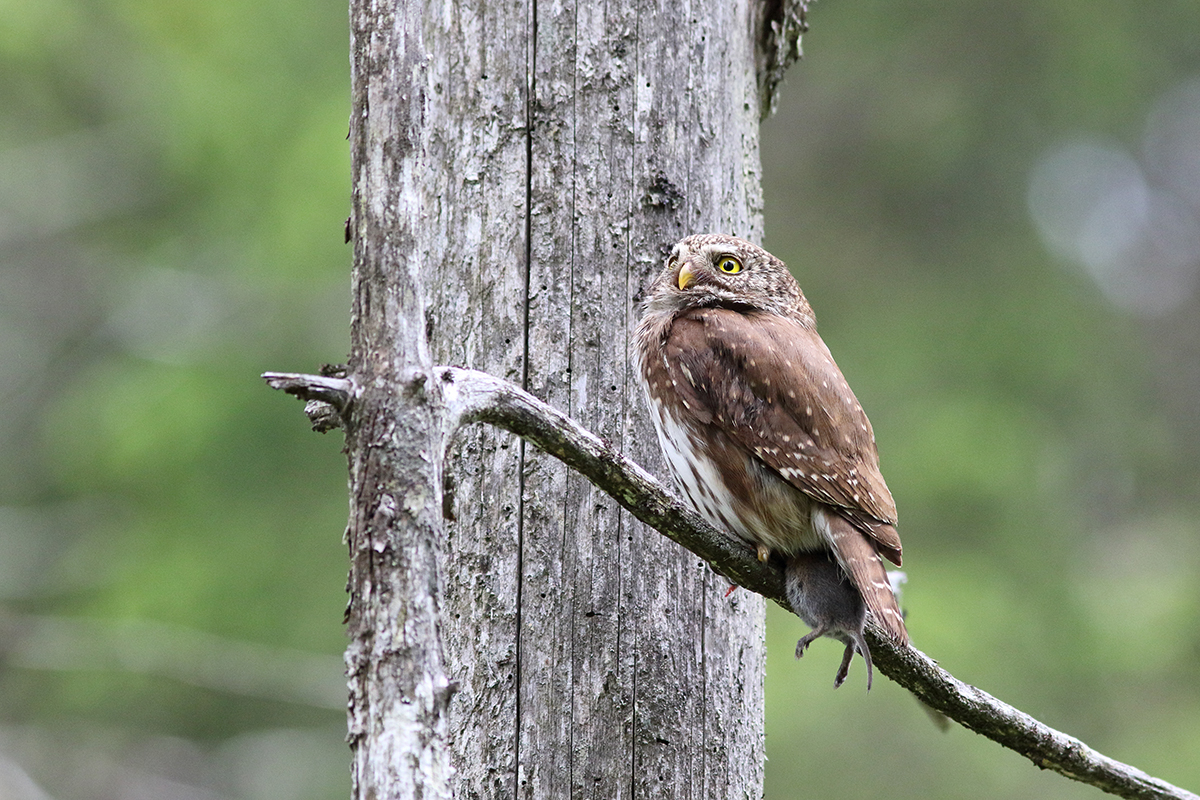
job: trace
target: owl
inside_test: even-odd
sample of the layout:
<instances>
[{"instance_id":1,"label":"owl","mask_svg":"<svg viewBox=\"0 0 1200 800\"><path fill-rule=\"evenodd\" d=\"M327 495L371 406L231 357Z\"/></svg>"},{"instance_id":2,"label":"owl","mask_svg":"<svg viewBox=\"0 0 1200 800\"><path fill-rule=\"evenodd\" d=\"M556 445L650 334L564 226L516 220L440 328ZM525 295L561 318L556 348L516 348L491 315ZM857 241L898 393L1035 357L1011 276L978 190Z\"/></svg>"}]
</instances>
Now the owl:
<instances>
[{"instance_id":1,"label":"owl","mask_svg":"<svg viewBox=\"0 0 1200 800\"><path fill-rule=\"evenodd\" d=\"M792 579L812 574L812 556L831 557L836 579L847 582L875 622L896 644L907 644L908 634L881 559L902 563L895 504L880 471L875 439L869 420L817 332L814 313L783 261L748 241L724 234L691 235L675 245L662 271L648 288L634 343L638 372L667 464L684 498L708 521L755 546L760 560L780 556L788 574L789 598L795 610L847 607L847 603L804 593L829 591L830 582ZM856 621L806 619L815 629L823 624L869 659L861 632L865 613ZM859 637L843 629L857 623Z\"/></svg>"}]
</instances>

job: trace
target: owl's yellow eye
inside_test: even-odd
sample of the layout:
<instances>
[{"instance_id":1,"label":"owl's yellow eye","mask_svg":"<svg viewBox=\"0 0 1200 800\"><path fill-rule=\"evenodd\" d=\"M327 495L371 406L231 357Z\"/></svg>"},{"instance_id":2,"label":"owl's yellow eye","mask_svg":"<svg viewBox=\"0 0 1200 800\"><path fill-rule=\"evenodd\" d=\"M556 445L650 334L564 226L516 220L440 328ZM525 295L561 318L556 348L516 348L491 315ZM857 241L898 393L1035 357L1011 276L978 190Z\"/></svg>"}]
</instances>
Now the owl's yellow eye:
<instances>
[{"instance_id":1,"label":"owl's yellow eye","mask_svg":"<svg viewBox=\"0 0 1200 800\"><path fill-rule=\"evenodd\" d=\"M730 256L723 256L718 263L718 268L723 272L729 274L738 274L742 269L742 265L740 261L734 257Z\"/></svg>"}]
</instances>

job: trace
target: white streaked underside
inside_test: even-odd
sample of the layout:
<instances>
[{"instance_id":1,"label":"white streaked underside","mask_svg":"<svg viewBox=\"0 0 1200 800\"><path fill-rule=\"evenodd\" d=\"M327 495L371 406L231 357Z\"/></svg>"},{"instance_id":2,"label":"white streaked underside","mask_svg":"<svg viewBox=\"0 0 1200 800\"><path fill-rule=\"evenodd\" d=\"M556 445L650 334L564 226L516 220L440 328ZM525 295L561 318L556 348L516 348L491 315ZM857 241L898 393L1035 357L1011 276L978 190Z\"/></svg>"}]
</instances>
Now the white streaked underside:
<instances>
[{"instance_id":1,"label":"white streaked underside","mask_svg":"<svg viewBox=\"0 0 1200 800\"><path fill-rule=\"evenodd\" d=\"M811 524L809 499L756 459L747 456L747 468L758 480L758 486L752 497L737 498L728 490L716 464L698 448L689 445L694 439L683 422L667 411L667 406L648 397L652 419L669 468L684 500L712 524L756 546L762 544L774 552L785 554L832 546Z\"/></svg>"}]
</instances>

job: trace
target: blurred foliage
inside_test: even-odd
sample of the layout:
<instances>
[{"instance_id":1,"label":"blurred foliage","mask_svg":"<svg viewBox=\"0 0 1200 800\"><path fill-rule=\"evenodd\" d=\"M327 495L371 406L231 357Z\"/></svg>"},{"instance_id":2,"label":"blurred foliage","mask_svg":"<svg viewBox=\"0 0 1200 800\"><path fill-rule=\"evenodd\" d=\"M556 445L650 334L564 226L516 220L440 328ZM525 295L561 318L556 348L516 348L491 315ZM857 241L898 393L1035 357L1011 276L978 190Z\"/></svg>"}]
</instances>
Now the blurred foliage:
<instances>
[{"instance_id":1,"label":"blurred foliage","mask_svg":"<svg viewBox=\"0 0 1200 800\"><path fill-rule=\"evenodd\" d=\"M1116 2L932 3L823 2L811 10L805 58L789 73L779 114L763 126L768 246L791 265L817 312L822 332L875 424L883 468L898 503L904 540L908 623L915 643L955 674L1105 752L1194 791L1200 783L1200 584L1200 443L1195 424L1200 407L1200 304L1194 292L1200 247L1185 257L1183 289L1148 314L1131 313L1090 278L1088 270L1046 252L1026 201L1031 174L1048 150L1079 138L1109 142L1138 158L1147 121L1159 98L1200 73L1200 55L1189 32L1200 30L1200 5L1179 2L1147 7ZM1085 797L1099 794L1043 772L959 727L939 735L913 700L886 681L865 697L860 673L838 693L828 687L841 647L831 643L795 664L790 653L803 626L773 606L769 618L767 797Z\"/></svg>"},{"instance_id":2,"label":"blurred foliage","mask_svg":"<svg viewBox=\"0 0 1200 800\"><path fill-rule=\"evenodd\" d=\"M256 375L265 369L307 370L345 354L350 253L341 240L349 193L346 10L342 1L46 0L0 6L0 249L0 376L3 380L0 479L0 795L65 799L111 797L335 798L348 788L338 657L343 646L345 475L337 438L311 435L297 405L265 390ZM886 474L901 509L910 629L916 643L956 674L1106 752L1183 786L1200 786L1200 435L1200 300L1184 286L1148 313L1124 306L1109 277L1042 245L1043 220L1030 218L1030 176L1056 147L1084 138L1140 164L1145 129L1160 99L1200 73L1200 5L1073 0L943 3L827 0L811 9L806 58L788 76L779 113L763 127L768 245L792 266L817 311L823 334L874 421ZM767 789L771 798L1097 796L958 728L939 734L912 699L885 680L865 695L860 663L841 692L829 687L841 646L819 642L800 664L790 654L803 625L771 609Z\"/></svg>"},{"instance_id":3,"label":"blurred foliage","mask_svg":"<svg viewBox=\"0 0 1200 800\"><path fill-rule=\"evenodd\" d=\"M341 659L346 555L338 536L346 521L345 474L338 439L312 435L298 405L266 390L257 376L266 368L304 370L346 354L349 253L341 238L349 198L347 10L342 2L49 1L3 5L0 29L0 100L7 111L0 119L0 337L4 342L4 462L0 466L0 619L5 641L0 679L0 796L41 797L25 785L30 779L55 798L162 797L335 798L349 788Z\"/></svg>"}]
</instances>

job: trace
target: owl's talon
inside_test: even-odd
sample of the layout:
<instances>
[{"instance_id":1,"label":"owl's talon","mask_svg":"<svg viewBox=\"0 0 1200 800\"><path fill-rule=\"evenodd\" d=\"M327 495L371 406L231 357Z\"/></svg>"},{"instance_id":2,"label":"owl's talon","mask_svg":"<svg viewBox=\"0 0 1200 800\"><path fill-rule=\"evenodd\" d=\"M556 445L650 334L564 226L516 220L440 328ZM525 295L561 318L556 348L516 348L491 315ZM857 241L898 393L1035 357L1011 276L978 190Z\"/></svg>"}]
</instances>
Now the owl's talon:
<instances>
[{"instance_id":1,"label":"owl's talon","mask_svg":"<svg viewBox=\"0 0 1200 800\"><path fill-rule=\"evenodd\" d=\"M770 549L766 546L760 543L757 547L757 560L762 563L767 563L770 558Z\"/></svg>"}]
</instances>

